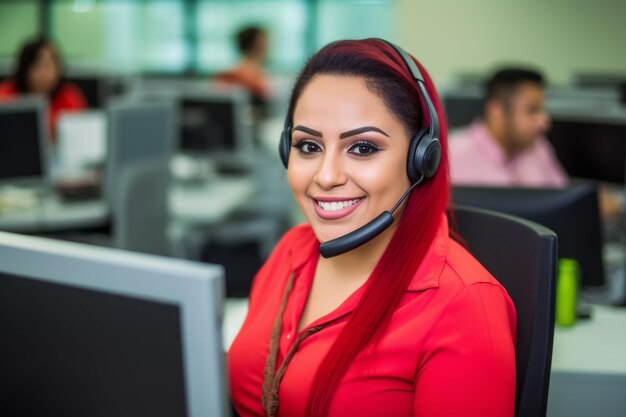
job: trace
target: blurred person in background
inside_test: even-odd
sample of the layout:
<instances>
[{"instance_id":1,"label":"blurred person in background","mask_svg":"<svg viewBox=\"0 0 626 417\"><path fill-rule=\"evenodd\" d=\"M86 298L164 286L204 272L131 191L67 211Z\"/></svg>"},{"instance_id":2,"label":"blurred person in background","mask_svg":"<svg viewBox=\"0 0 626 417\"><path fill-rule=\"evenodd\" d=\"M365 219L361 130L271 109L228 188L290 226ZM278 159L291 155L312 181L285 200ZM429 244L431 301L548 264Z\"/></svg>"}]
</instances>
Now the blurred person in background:
<instances>
[{"instance_id":1,"label":"blurred person in background","mask_svg":"<svg viewBox=\"0 0 626 417\"><path fill-rule=\"evenodd\" d=\"M451 178L454 185L467 185L513 187L566 187L569 182L568 176L558 160L551 145L545 136L552 124L546 109L544 92L545 82L543 77L538 71L522 68L507 68L496 71L487 81L482 119L476 120L468 127L450 135L450 160ZM618 200L606 190L600 190L600 209L605 220L613 220L618 216L622 209Z\"/></svg>"},{"instance_id":2,"label":"blurred person in background","mask_svg":"<svg viewBox=\"0 0 626 417\"><path fill-rule=\"evenodd\" d=\"M567 184L568 178L545 135L550 127L550 118L545 108L544 91L544 80L541 74L532 70L516 68L508 68L497 71L486 83L486 94L482 119L474 121L472 125L451 135L450 142L451 176L454 184L459 185L527 186L546 187L561 187Z\"/></svg>"},{"instance_id":3,"label":"blurred person in background","mask_svg":"<svg viewBox=\"0 0 626 417\"><path fill-rule=\"evenodd\" d=\"M14 72L10 79L0 83L0 101L10 100L21 95L35 95L45 97L48 102L48 110L47 121L50 134L49 137L53 145L55 141L55 126L60 113L64 111L85 109L87 105L85 97L77 86L64 80L62 63L58 51L51 41L40 37L25 43L20 50Z\"/></svg>"},{"instance_id":4,"label":"blurred person in background","mask_svg":"<svg viewBox=\"0 0 626 417\"><path fill-rule=\"evenodd\" d=\"M227 85L241 85L251 93L254 105L261 106L267 102L271 95L271 90L269 78L265 72L264 67L266 61L268 50L268 34L263 28L256 26L248 26L239 31L236 36L237 47L242 56L238 64L230 70L216 75L215 80L218 84Z\"/></svg>"}]
</instances>

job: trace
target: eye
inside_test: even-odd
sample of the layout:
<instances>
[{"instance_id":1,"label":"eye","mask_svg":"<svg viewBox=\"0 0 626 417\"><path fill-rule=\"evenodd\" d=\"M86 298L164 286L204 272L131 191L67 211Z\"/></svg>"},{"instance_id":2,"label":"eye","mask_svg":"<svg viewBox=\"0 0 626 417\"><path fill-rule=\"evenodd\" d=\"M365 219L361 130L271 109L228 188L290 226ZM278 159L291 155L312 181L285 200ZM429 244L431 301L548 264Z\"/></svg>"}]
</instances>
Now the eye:
<instances>
[{"instance_id":1,"label":"eye","mask_svg":"<svg viewBox=\"0 0 626 417\"><path fill-rule=\"evenodd\" d=\"M380 150L377 146L369 142L365 141L357 141L349 148L348 152L355 155L360 156L367 156L377 152Z\"/></svg>"},{"instance_id":2,"label":"eye","mask_svg":"<svg viewBox=\"0 0 626 417\"><path fill-rule=\"evenodd\" d=\"M317 143L313 141L307 140L303 140L293 145L292 146L297 149L302 153L305 154L309 154L318 153L322 151L322 147Z\"/></svg>"}]
</instances>

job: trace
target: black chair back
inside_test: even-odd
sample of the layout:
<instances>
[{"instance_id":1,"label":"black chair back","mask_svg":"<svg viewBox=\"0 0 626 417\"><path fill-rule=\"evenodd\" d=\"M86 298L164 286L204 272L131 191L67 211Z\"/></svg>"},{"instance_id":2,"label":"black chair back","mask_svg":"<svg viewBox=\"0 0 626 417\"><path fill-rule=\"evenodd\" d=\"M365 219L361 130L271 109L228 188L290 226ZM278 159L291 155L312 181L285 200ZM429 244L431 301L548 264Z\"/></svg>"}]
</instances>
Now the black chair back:
<instances>
[{"instance_id":1,"label":"black chair back","mask_svg":"<svg viewBox=\"0 0 626 417\"><path fill-rule=\"evenodd\" d=\"M515 417L545 417L546 413L551 365L554 325L555 292L557 251L557 238L555 233L543 226L517 217L491 211L466 207L455 207L458 232L465 241L468 249L499 282L504 286L514 302L517 313L517 336L516 359L517 376Z\"/></svg>"}]
</instances>

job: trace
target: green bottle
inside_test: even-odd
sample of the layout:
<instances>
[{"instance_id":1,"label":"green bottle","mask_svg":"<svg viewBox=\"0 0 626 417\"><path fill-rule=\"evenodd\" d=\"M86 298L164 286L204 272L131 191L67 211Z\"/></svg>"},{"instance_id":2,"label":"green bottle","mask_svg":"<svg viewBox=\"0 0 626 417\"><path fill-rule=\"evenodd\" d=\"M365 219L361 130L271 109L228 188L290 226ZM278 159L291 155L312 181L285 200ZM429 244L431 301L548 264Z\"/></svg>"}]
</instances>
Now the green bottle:
<instances>
[{"instance_id":1,"label":"green bottle","mask_svg":"<svg viewBox=\"0 0 626 417\"><path fill-rule=\"evenodd\" d=\"M576 260L568 258L559 259L556 292L556 324L563 327L572 326L576 320L576 313L577 297L579 278L579 267Z\"/></svg>"}]
</instances>

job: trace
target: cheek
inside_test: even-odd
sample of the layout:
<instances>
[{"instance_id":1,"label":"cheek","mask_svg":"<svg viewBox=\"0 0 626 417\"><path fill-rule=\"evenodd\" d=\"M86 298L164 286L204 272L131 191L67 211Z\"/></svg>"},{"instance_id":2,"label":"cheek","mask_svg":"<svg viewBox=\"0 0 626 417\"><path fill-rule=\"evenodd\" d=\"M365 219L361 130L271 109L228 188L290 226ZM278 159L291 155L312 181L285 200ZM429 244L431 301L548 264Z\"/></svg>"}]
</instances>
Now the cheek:
<instances>
[{"instance_id":1,"label":"cheek","mask_svg":"<svg viewBox=\"0 0 626 417\"><path fill-rule=\"evenodd\" d=\"M371 197L371 204L378 207L379 203L384 209L389 209L388 205L395 203L400 196L410 185L406 169L406 154L400 154L393 157L370 166L366 169L361 169L355 174L352 177L355 182L362 189Z\"/></svg>"},{"instance_id":2,"label":"cheek","mask_svg":"<svg viewBox=\"0 0 626 417\"><path fill-rule=\"evenodd\" d=\"M407 173L407 163L408 145L406 149L403 148L385 151L387 153L384 158L379 159L366 169L360 171L359 175L373 184L378 184L379 187L384 187L386 185L392 187L397 184L404 185L408 185L409 181Z\"/></svg>"},{"instance_id":3,"label":"cheek","mask_svg":"<svg viewBox=\"0 0 626 417\"><path fill-rule=\"evenodd\" d=\"M307 169L300 164L297 165L292 163L289 166L287 170L287 176L288 182L293 194L297 198L301 197L301 193L305 192L310 183L310 175Z\"/></svg>"},{"instance_id":4,"label":"cheek","mask_svg":"<svg viewBox=\"0 0 626 417\"><path fill-rule=\"evenodd\" d=\"M30 71L29 75L29 79L31 82L39 80L41 77L41 72L39 69L35 68L34 68Z\"/></svg>"}]
</instances>

